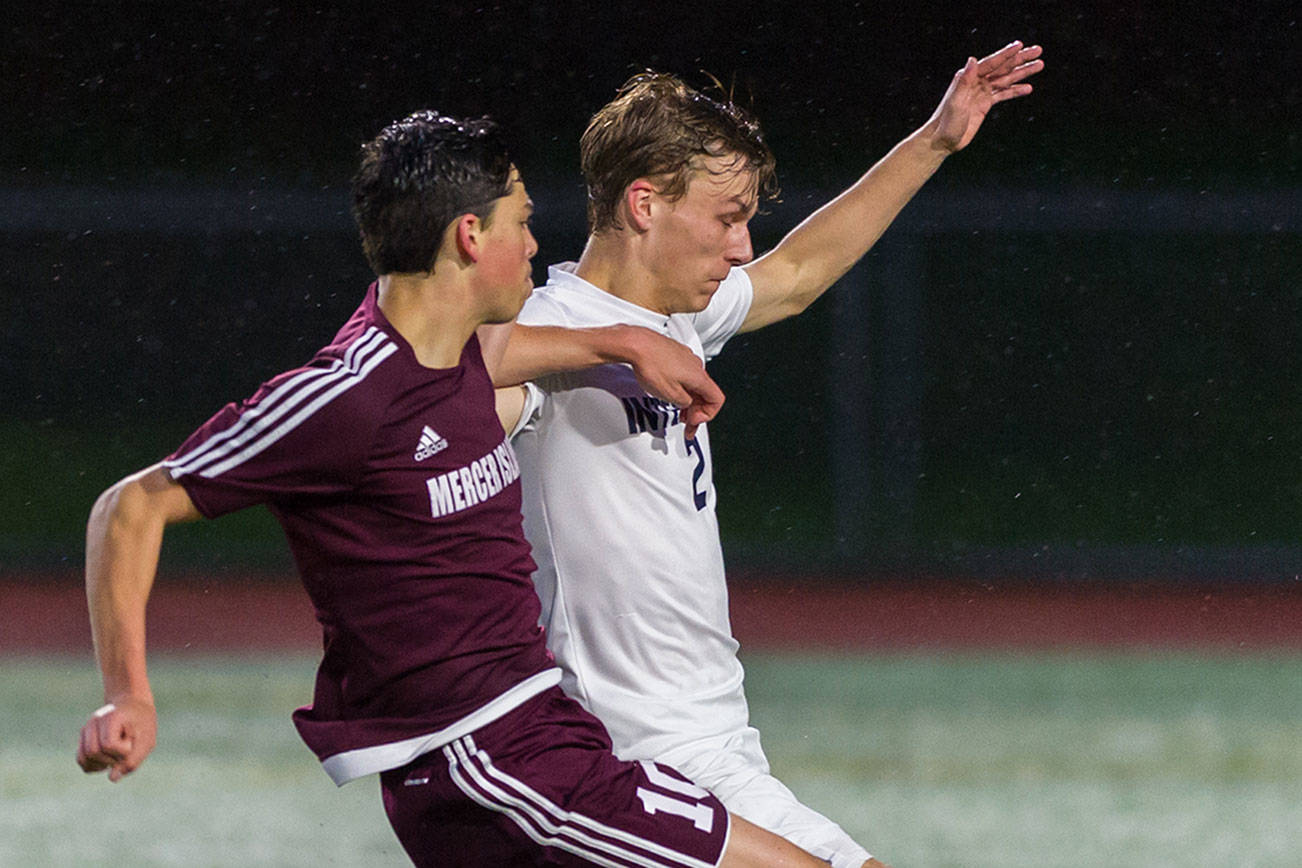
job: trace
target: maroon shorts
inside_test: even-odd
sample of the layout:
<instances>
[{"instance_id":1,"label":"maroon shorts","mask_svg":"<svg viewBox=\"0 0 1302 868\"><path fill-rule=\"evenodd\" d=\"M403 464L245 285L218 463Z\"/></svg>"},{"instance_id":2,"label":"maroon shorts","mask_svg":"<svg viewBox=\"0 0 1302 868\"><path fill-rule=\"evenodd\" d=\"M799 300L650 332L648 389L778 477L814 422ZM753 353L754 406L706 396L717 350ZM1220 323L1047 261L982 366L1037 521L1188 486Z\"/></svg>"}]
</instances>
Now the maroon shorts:
<instances>
[{"instance_id":1,"label":"maroon shorts","mask_svg":"<svg viewBox=\"0 0 1302 868\"><path fill-rule=\"evenodd\" d=\"M417 866L542 866L597 865L648 868L705 868L718 864L728 835L729 817L721 802L668 767L649 762L623 762L614 757L608 735L598 720L554 687L472 734L380 776L385 810L404 849Z\"/></svg>"}]
</instances>

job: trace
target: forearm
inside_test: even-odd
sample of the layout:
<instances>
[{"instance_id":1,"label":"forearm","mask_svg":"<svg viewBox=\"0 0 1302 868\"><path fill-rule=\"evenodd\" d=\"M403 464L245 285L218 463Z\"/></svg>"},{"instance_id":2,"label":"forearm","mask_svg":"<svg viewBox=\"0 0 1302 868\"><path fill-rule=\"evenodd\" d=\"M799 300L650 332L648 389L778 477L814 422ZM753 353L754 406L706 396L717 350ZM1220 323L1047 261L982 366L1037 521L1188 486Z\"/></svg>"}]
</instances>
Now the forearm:
<instances>
[{"instance_id":1,"label":"forearm","mask_svg":"<svg viewBox=\"0 0 1302 868\"><path fill-rule=\"evenodd\" d=\"M724 402L723 394L705 371L703 363L687 346L649 329L636 326L622 325L577 329L554 327L534 327L515 325L497 369L492 374L494 385L500 388L525 382L547 374L578 370L603 364L626 363L631 366L639 384L648 394L682 408L686 435L693 438L698 426L714 418Z\"/></svg>"},{"instance_id":2,"label":"forearm","mask_svg":"<svg viewBox=\"0 0 1302 868\"><path fill-rule=\"evenodd\" d=\"M169 522L199 517L187 494L157 466L123 479L101 495L92 510L87 529L86 566L86 590L96 658L102 673L106 702L126 695L153 702L145 662L146 606L157 568L164 529Z\"/></svg>"},{"instance_id":3,"label":"forearm","mask_svg":"<svg viewBox=\"0 0 1302 868\"><path fill-rule=\"evenodd\" d=\"M496 368L492 373L494 386L500 387L517 385L547 374L578 370L603 364L636 361L645 338L636 327L621 325L576 329L557 327L515 325Z\"/></svg>"},{"instance_id":4,"label":"forearm","mask_svg":"<svg viewBox=\"0 0 1302 868\"><path fill-rule=\"evenodd\" d=\"M746 268L756 289L757 308L742 330L747 331L803 311L859 260L872 247L915 194L937 170L949 152L932 144L929 123L896 145L859 180L792 230L775 248ZM762 306L767 297L774 300L769 310Z\"/></svg>"},{"instance_id":5,"label":"forearm","mask_svg":"<svg viewBox=\"0 0 1302 868\"><path fill-rule=\"evenodd\" d=\"M869 250L928 179L936 172L949 152L932 147L924 127L899 143L852 186L811 216L779 245L778 250L789 244L790 250L782 252L789 258L801 263L811 272L805 280L814 289L829 286Z\"/></svg>"},{"instance_id":6,"label":"forearm","mask_svg":"<svg viewBox=\"0 0 1302 868\"><path fill-rule=\"evenodd\" d=\"M126 694L152 701L145 663L145 609L156 570L163 527L151 528L132 501L139 499L130 482L125 480L102 494L94 507L87 529L86 586L95 654L102 674L106 702Z\"/></svg>"}]
</instances>

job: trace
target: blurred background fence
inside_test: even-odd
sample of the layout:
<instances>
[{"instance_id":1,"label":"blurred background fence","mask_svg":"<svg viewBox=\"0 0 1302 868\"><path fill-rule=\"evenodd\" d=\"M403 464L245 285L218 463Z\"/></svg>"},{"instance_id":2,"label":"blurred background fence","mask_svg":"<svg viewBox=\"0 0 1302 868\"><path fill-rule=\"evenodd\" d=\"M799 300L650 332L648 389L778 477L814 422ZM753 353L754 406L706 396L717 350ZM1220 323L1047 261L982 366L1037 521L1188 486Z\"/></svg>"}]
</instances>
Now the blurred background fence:
<instances>
[{"instance_id":1,"label":"blurred background fence","mask_svg":"<svg viewBox=\"0 0 1302 868\"><path fill-rule=\"evenodd\" d=\"M1208 193L942 188L925 191L863 263L803 317L736 340L711 367L730 399L714 428L722 518L731 561L739 566L1039 576L1155 575L1292 579L1301 562L1294 542L1301 518L1298 332L1302 277L1302 224L1298 191ZM305 360L347 318L369 278L355 240L344 189L180 187L10 189L0 193L0 243L11 288L4 301L4 533L0 545L7 565L20 568L79 562L81 526L94 495L121 474L160 457L221 404L247 395L265 376ZM184 534L173 556L181 563L281 566L279 535L262 516ZM574 256L583 246L582 192L544 180L536 182L539 282L547 262ZM833 190L790 190L755 225L757 249L767 248Z\"/></svg>"},{"instance_id":2,"label":"blurred background fence","mask_svg":"<svg viewBox=\"0 0 1302 868\"><path fill-rule=\"evenodd\" d=\"M1234 7L1200 1L1174 11L1139 3L1032 4L997 10L937 4L752 4L742 16L652 4L439 4L421 21L351 10L240 3L179 8L146 2L28 10L11 26L0 59L0 329L0 569L78 568L85 517L96 494L125 472L160 458L221 404L248 395L265 376L304 361L349 315L369 279L346 208L356 146L389 120L421 107L504 119L538 207L538 282L549 262L576 257L584 240L576 142L587 118L630 73L648 66L682 73L700 85L709 71L761 116L778 157L784 194L753 222L756 250L764 250L925 118L960 60L1017 38L1045 44L1048 64L1031 97L997 108L973 146L947 164L864 261L804 316L734 340L711 368L730 400L712 430L725 546L734 567L823 573L1045 578L1150 578L1293 581L1302 569L1302 382L1298 352L1302 287L1302 190L1296 10L1281 2ZM174 533L164 555L178 565L283 571L289 563L269 517L256 513Z\"/></svg>"}]
</instances>

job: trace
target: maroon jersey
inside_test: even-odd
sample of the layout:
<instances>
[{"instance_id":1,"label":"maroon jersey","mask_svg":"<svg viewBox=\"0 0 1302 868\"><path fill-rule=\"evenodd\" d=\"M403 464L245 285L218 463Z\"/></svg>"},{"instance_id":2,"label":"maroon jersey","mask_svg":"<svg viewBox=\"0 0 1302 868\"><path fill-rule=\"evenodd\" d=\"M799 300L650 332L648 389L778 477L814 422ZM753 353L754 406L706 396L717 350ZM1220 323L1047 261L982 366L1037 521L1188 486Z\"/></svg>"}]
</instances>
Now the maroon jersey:
<instances>
[{"instance_id":1,"label":"maroon jersey","mask_svg":"<svg viewBox=\"0 0 1302 868\"><path fill-rule=\"evenodd\" d=\"M242 404L229 404L196 431L164 464L205 516L211 517L265 502L283 527L324 635L324 656L317 674L313 704L294 713L299 733L320 759L442 731L551 665L538 624L539 603L529 578L535 566L521 529L519 470L495 413L493 389L475 338L469 340L455 369L426 369L378 308L373 284L361 306L332 341L305 366L273 378Z\"/></svg>"}]
</instances>

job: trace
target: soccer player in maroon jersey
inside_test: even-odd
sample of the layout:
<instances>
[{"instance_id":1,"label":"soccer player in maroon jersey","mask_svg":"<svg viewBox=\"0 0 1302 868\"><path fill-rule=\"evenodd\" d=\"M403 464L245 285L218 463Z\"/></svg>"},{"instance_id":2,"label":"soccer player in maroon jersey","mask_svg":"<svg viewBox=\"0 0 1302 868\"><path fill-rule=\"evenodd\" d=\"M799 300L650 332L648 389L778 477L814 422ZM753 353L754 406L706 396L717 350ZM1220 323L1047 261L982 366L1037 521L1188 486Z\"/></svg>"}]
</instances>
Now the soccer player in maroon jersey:
<instances>
[{"instance_id":1,"label":"soccer player in maroon jersey","mask_svg":"<svg viewBox=\"0 0 1302 868\"><path fill-rule=\"evenodd\" d=\"M103 676L105 701L82 728L76 759L86 772L107 770L114 781L138 768L155 745L157 719L146 671L145 610L166 525L265 503L281 523L326 640L312 704L293 715L299 732L337 784L378 772L387 815L406 851L417 865L565 865L678 866L817 865L810 855L728 813L713 796L662 764L616 760L603 725L559 690L560 675L545 648L531 573L535 567L521 529L519 470L495 411L493 383L478 335L486 324L511 323L531 289L531 201L492 121L456 121L424 111L393 124L365 147L352 192L365 252L378 278L336 338L304 366L268 380L248 400L222 408L165 460L115 483L95 503L88 525L86 582L96 656ZM650 339L624 330L571 335L548 329L525 336L540 368L516 376L628 357L627 345ZM677 385L703 399L694 410L703 421L719 403L690 364Z\"/></svg>"}]
</instances>

